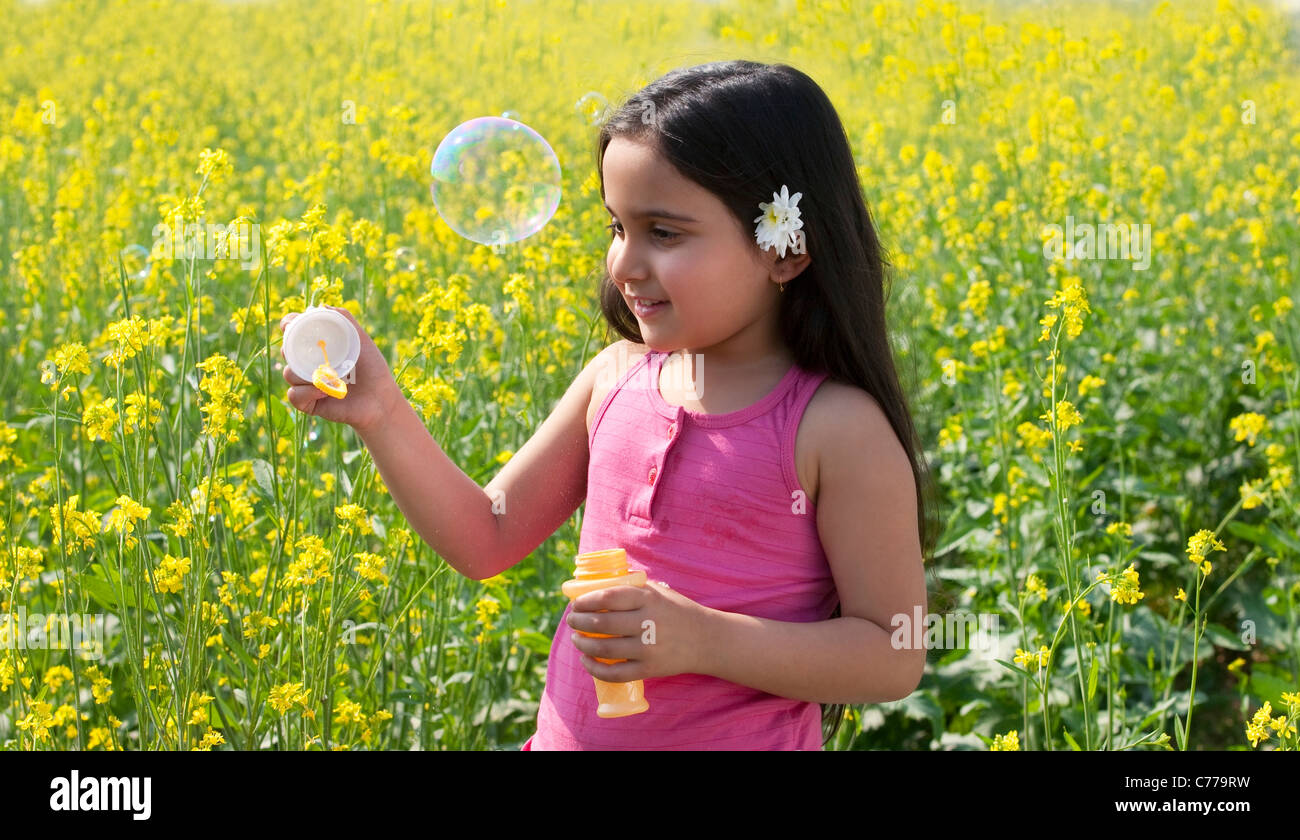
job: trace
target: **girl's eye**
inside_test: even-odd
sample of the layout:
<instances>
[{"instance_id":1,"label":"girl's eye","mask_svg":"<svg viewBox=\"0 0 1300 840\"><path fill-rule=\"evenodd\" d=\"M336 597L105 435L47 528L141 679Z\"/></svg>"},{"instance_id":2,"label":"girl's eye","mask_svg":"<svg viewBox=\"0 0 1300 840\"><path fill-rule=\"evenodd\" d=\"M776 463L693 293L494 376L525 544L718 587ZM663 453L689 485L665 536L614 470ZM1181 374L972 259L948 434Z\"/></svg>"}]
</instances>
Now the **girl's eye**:
<instances>
[{"instance_id":1,"label":"girl's eye","mask_svg":"<svg viewBox=\"0 0 1300 840\"><path fill-rule=\"evenodd\" d=\"M657 228L653 228L651 233L660 234L659 240L665 242L672 241L680 236L680 234L673 232ZM613 222L605 227L614 236L618 235L620 226L617 222Z\"/></svg>"}]
</instances>

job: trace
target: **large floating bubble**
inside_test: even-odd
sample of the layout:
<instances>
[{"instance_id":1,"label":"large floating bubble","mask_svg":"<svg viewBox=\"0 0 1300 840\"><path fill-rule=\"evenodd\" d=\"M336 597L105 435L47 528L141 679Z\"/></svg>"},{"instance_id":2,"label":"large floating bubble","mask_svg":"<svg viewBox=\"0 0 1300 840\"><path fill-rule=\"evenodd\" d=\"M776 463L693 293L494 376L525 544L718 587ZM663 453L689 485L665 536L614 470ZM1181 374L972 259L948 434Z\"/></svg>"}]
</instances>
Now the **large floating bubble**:
<instances>
[{"instance_id":1,"label":"large floating bubble","mask_svg":"<svg viewBox=\"0 0 1300 840\"><path fill-rule=\"evenodd\" d=\"M445 222L459 234L479 244L498 245L520 241L540 231L555 213L561 198L561 169L556 155L546 140L525 124L505 117L480 117L458 125L440 143L432 159L432 199Z\"/></svg>"}]
</instances>

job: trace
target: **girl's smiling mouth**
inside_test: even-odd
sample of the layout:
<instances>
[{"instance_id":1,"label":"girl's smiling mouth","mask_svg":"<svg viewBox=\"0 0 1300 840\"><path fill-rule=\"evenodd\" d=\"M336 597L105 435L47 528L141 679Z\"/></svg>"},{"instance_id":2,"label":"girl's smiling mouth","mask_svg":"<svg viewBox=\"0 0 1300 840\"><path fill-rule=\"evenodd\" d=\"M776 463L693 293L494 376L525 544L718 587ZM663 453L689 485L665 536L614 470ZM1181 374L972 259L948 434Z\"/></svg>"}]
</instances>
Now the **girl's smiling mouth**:
<instances>
[{"instance_id":1,"label":"girl's smiling mouth","mask_svg":"<svg viewBox=\"0 0 1300 840\"><path fill-rule=\"evenodd\" d=\"M630 296L631 308L637 316L643 318L652 316L661 311L670 305L666 300L657 300L632 296Z\"/></svg>"}]
</instances>

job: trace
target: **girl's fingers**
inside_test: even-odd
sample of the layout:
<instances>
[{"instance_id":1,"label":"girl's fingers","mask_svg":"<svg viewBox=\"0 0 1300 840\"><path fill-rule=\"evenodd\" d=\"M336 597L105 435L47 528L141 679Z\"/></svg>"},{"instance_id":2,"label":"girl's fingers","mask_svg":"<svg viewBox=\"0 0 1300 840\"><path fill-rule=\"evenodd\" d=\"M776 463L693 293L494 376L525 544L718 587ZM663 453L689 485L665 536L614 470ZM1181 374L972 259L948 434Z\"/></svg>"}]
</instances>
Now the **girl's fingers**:
<instances>
[{"instance_id":1,"label":"girl's fingers","mask_svg":"<svg viewBox=\"0 0 1300 840\"><path fill-rule=\"evenodd\" d=\"M571 612L566 621L569 626L575 630L591 633L598 633L613 636L640 636L642 631L638 617L626 611L616 612Z\"/></svg>"},{"instance_id":2,"label":"girl's fingers","mask_svg":"<svg viewBox=\"0 0 1300 840\"><path fill-rule=\"evenodd\" d=\"M289 366L280 364L275 367L282 371L283 378L291 385L309 385L311 382L300 377L295 373L292 370Z\"/></svg>"},{"instance_id":3,"label":"girl's fingers","mask_svg":"<svg viewBox=\"0 0 1300 840\"><path fill-rule=\"evenodd\" d=\"M312 384L292 386L288 391L288 401L298 410L306 414L314 414L317 402L322 398L329 398Z\"/></svg>"},{"instance_id":4,"label":"girl's fingers","mask_svg":"<svg viewBox=\"0 0 1300 840\"><path fill-rule=\"evenodd\" d=\"M597 638L589 638L575 632L571 637L574 644L579 651L595 658L616 660L620 659L631 660L638 660L644 657L646 653L645 647L639 638L624 637L607 639Z\"/></svg>"},{"instance_id":5,"label":"girl's fingers","mask_svg":"<svg viewBox=\"0 0 1300 840\"><path fill-rule=\"evenodd\" d=\"M572 609L577 612L590 612L602 610L627 610L638 609L646 604L646 593L643 588L629 585L620 585L585 594L574 600Z\"/></svg>"}]
</instances>

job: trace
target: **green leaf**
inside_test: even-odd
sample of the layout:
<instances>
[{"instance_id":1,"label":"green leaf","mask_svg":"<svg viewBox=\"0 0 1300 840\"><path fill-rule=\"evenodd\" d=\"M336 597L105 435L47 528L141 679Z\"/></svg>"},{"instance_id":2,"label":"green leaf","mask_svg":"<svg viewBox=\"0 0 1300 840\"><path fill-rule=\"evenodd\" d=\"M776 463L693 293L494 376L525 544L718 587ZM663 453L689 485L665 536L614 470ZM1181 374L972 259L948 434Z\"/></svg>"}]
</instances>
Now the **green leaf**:
<instances>
[{"instance_id":1,"label":"green leaf","mask_svg":"<svg viewBox=\"0 0 1300 840\"><path fill-rule=\"evenodd\" d=\"M243 662L246 667L255 672L258 670L258 665L244 648L241 639L233 638L229 632L223 628L221 633L225 639L226 648L231 651Z\"/></svg>"},{"instance_id":2,"label":"green leaf","mask_svg":"<svg viewBox=\"0 0 1300 840\"><path fill-rule=\"evenodd\" d=\"M900 706L907 718L919 720L928 720L931 725L933 738L936 742L942 738L944 715L942 707L929 690L915 691L900 702Z\"/></svg>"},{"instance_id":3,"label":"green leaf","mask_svg":"<svg viewBox=\"0 0 1300 840\"><path fill-rule=\"evenodd\" d=\"M1064 737L1071 746L1072 751L1082 751L1076 740L1072 737L1068 730L1063 727L1062 731Z\"/></svg>"},{"instance_id":4,"label":"green leaf","mask_svg":"<svg viewBox=\"0 0 1300 840\"><path fill-rule=\"evenodd\" d=\"M1260 700L1260 705L1266 700L1272 703L1274 708L1285 707L1280 694L1292 690L1293 680L1277 676L1262 664L1253 668L1249 678L1248 685L1250 695Z\"/></svg>"},{"instance_id":5,"label":"green leaf","mask_svg":"<svg viewBox=\"0 0 1300 840\"><path fill-rule=\"evenodd\" d=\"M1234 535L1250 541L1259 546L1267 549L1275 555L1281 556L1290 553L1300 553L1300 542L1296 538L1285 533L1275 525L1270 524L1266 530L1263 526L1251 525L1237 521L1230 521L1227 526L1228 531Z\"/></svg>"},{"instance_id":6,"label":"green leaf","mask_svg":"<svg viewBox=\"0 0 1300 840\"><path fill-rule=\"evenodd\" d=\"M1186 749L1186 733L1180 716L1175 713L1176 737L1180 750L1185 751Z\"/></svg>"},{"instance_id":7,"label":"green leaf","mask_svg":"<svg viewBox=\"0 0 1300 840\"><path fill-rule=\"evenodd\" d=\"M256 484L261 488L269 500L276 501L276 496L274 490L273 469L269 463L262 459L252 459L251 463Z\"/></svg>"},{"instance_id":8,"label":"green leaf","mask_svg":"<svg viewBox=\"0 0 1300 840\"><path fill-rule=\"evenodd\" d=\"M549 656L551 647L551 639L538 632L532 631L527 631L520 634L518 641L519 645L528 650L543 656Z\"/></svg>"},{"instance_id":9,"label":"green leaf","mask_svg":"<svg viewBox=\"0 0 1300 840\"><path fill-rule=\"evenodd\" d=\"M1033 679L1033 675L1019 666L1001 659L995 659L995 661L1002 665L1031 679Z\"/></svg>"},{"instance_id":10,"label":"green leaf","mask_svg":"<svg viewBox=\"0 0 1300 840\"><path fill-rule=\"evenodd\" d=\"M107 582L95 576L83 575L79 581L81 587L98 605L107 610L112 611L119 609L117 594ZM91 569L99 569L98 564L93 564Z\"/></svg>"},{"instance_id":11,"label":"green leaf","mask_svg":"<svg viewBox=\"0 0 1300 840\"><path fill-rule=\"evenodd\" d=\"M1087 697L1090 702L1094 698L1098 677L1100 660L1099 657L1094 656L1091 663L1088 680Z\"/></svg>"},{"instance_id":12,"label":"green leaf","mask_svg":"<svg viewBox=\"0 0 1300 840\"><path fill-rule=\"evenodd\" d=\"M1248 650L1250 646L1242 641L1239 635L1218 624L1207 624L1205 634L1217 647L1235 650Z\"/></svg>"}]
</instances>

